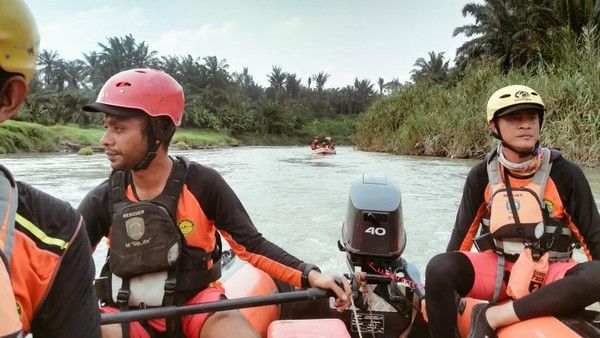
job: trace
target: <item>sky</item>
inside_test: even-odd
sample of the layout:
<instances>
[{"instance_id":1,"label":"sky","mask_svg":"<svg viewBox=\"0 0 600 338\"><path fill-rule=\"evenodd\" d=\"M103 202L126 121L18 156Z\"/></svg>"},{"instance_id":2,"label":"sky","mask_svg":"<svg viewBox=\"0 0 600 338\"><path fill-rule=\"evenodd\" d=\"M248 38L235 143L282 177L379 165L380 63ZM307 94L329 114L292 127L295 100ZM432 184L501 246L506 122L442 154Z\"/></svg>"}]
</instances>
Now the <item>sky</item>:
<instances>
[{"instance_id":1,"label":"sky","mask_svg":"<svg viewBox=\"0 0 600 338\"><path fill-rule=\"evenodd\" d=\"M108 37L131 35L139 42L144 41L161 56L184 56L189 54L196 58L214 55L221 59L226 59L230 72L240 72L246 66L257 83L264 86L268 84L267 76L274 65L282 67L283 71L297 74L305 86L308 77L322 71L330 75L325 87L341 87L354 83L355 78L368 79L375 83L380 76L387 82L395 78L402 82L410 80L410 73L417 58L428 58L429 51L444 52L446 59L454 60L456 49L468 39L463 36L452 37L454 28L474 22L472 18L462 16L462 6L474 0L437 0L355 1L345 0L252 1L152 0L101 0L26 0L36 18L41 36L41 49L57 51L60 57L66 60L83 59L83 53L101 50L97 43L105 43Z\"/></svg>"}]
</instances>

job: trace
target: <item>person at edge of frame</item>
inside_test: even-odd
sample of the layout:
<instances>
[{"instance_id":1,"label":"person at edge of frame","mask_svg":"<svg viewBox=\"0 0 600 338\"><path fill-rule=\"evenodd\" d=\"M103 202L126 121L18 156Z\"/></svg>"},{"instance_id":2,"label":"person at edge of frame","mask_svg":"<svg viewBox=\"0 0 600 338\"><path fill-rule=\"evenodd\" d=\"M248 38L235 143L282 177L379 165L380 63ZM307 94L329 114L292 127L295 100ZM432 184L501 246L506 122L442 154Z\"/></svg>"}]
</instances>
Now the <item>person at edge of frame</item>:
<instances>
[{"instance_id":1,"label":"person at edge of frame","mask_svg":"<svg viewBox=\"0 0 600 338\"><path fill-rule=\"evenodd\" d=\"M487 106L487 120L490 131L499 141L497 147L469 172L447 251L432 258L426 267L426 308L432 337L454 337L457 324L455 295L491 301L473 306L471 314L471 324L468 337L495 337L498 328L536 317L566 313L581 309L600 300L600 217L588 182L580 168L562 156L558 150L543 147L539 140L544 117L545 105L537 91L522 85L513 85L499 89L490 96ZM579 263L572 261L572 250L580 245L590 261ZM480 252L469 251L474 243Z\"/></svg>"},{"instance_id":2,"label":"person at edge of frame","mask_svg":"<svg viewBox=\"0 0 600 338\"><path fill-rule=\"evenodd\" d=\"M29 333L37 337L100 337L100 316L92 285L95 272L91 249L82 217L69 204L24 183L14 180L9 170L0 165L0 208L2 212L2 222L0 226L0 310L0 337L21 337ZM40 39L34 17L23 0L3 0L0 9L0 123L5 121L17 113L26 99L38 56Z\"/></svg>"}]
</instances>

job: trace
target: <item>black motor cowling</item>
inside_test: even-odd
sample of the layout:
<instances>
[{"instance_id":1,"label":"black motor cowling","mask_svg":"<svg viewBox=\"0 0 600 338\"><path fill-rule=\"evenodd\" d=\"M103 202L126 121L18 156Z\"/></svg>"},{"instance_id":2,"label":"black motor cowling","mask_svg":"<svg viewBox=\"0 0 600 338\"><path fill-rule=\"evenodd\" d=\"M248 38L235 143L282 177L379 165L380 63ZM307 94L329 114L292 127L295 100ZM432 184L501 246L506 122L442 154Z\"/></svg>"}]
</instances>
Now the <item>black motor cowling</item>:
<instances>
[{"instance_id":1,"label":"black motor cowling","mask_svg":"<svg viewBox=\"0 0 600 338\"><path fill-rule=\"evenodd\" d=\"M363 175L351 185L346 219L343 225L340 249L347 252L348 260L352 265L362 267L364 272L370 263L380 267L394 266L404 250L406 243L406 233L403 225L401 199L400 190L390 177L383 174L377 175Z\"/></svg>"}]
</instances>

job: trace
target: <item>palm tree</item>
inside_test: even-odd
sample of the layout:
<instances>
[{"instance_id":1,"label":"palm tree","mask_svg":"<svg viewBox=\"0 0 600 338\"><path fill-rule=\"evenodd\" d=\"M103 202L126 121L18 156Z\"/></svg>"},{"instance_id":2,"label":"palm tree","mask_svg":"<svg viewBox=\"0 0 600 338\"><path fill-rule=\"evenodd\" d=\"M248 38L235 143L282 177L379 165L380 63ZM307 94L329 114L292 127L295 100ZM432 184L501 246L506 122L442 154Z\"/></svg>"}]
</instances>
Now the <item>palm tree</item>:
<instances>
[{"instance_id":1,"label":"palm tree","mask_svg":"<svg viewBox=\"0 0 600 338\"><path fill-rule=\"evenodd\" d=\"M335 110L337 114L356 114L360 112L358 100L358 96L355 87L349 85L342 88L335 93L336 100L335 104L336 106Z\"/></svg>"},{"instance_id":2,"label":"palm tree","mask_svg":"<svg viewBox=\"0 0 600 338\"><path fill-rule=\"evenodd\" d=\"M179 81L182 80L180 72L181 64L178 56L161 56L159 63L159 68Z\"/></svg>"},{"instance_id":3,"label":"palm tree","mask_svg":"<svg viewBox=\"0 0 600 338\"><path fill-rule=\"evenodd\" d=\"M63 67L63 71L67 84L67 88L76 90L80 88L80 85L85 86L86 70L86 65L84 61L77 59L72 61L66 62Z\"/></svg>"},{"instance_id":4,"label":"palm tree","mask_svg":"<svg viewBox=\"0 0 600 338\"><path fill-rule=\"evenodd\" d=\"M55 80L58 66L60 59L56 51L50 51L45 49L40 52L37 62L37 65L41 67L41 74L43 79L44 87L49 89Z\"/></svg>"},{"instance_id":5,"label":"palm tree","mask_svg":"<svg viewBox=\"0 0 600 338\"><path fill-rule=\"evenodd\" d=\"M249 74L248 68L244 67L241 73L234 73L233 77L242 95L248 98L253 101L258 101L263 93L262 88L253 80L253 76Z\"/></svg>"},{"instance_id":6,"label":"palm tree","mask_svg":"<svg viewBox=\"0 0 600 338\"><path fill-rule=\"evenodd\" d=\"M384 85L386 90L390 92L393 92L401 89L403 86L397 78L394 79L388 82Z\"/></svg>"},{"instance_id":7,"label":"palm tree","mask_svg":"<svg viewBox=\"0 0 600 338\"><path fill-rule=\"evenodd\" d=\"M325 84L330 75L322 71L315 75L313 75L313 78L315 82L317 91L320 92L322 92Z\"/></svg>"},{"instance_id":8,"label":"palm tree","mask_svg":"<svg viewBox=\"0 0 600 338\"><path fill-rule=\"evenodd\" d=\"M301 85L301 79L297 79L295 74L288 74L290 73L286 74L285 86L287 94L287 96L293 99L298 99L300 91Z\"/></svg>"},{"instance_id":9,"label":"palm tree","mask_svg":"<svg viewBox=\"0 0 600 338\"><path fill-rule=\"evenodd\" d=\"M354 86L356 93L358 109L359 112L362 112L370 102L374 93L373 87L374 85L367 78L359 81L357 77L354 82Z\"/></svg>"},{"instance_id":10,"label":"palm tree","mask_svg":"<svg viewBox=\"0 0 600 338\"><path fill-rule=\"evenodd\" d=\"M204 63L202 66L204 72L209 86L216 89L226 89L230 80L230 76L227 70L229 66L227 63L226 59L219 60L216 56L207 56L202 59Z\"/></svg>"},{"instance_id":11,"label":"palm tree","mask_svg":"<svg viewBox=\"0 0 600 338\"><path fill-rule=\"evenodd\" d=\"M268 79L270 84L270 86L274 91L274 97L276 101L278 100L283 89L286 77L286 73L282 71L282 68L278 66L274 66L273 65L271 74L268 75Z\"/></svg>"},{"instance_id":12,"label":"palm tree","mask_svg":"<svg viewBox=\"0 0 600 338\"><path fill-rule=\"evenodd\" d=\"M427 61L421 57L416 60L413 70L411 70L411 78L414 82L427 81L431 81L437 83L444 83L448 77L449 67L449 61L444 62L444 51L437 54L433 51L428 53L429 57Z\"/></svg>"},{"instance_id":13,"label":"palm tree","mask_svg":"<svg viewBox=\"0 0 600 338\"><path fill-rule=\"evenodd\" d=\"M378 78L378 82L377 83L379 87L379 94L381 95L383 94L383 90L385 86L385 82L383 78L379 77L381 78Z\"/></svg>"},{"instance_id":14,"label":"palm tree","mask_svg":"<svg viewBox=\"0 0 600 338\"><path fill-rule=\"evenodd\" d=\"M145 42L137 43L131 34L121 37L110 37L107 44L97 43L101 48L100 54L102 75L107 79L114 74L124 70L134 68L157 67L160 61L156 59L157 51L151 51Z\"/></svg>"},{"instance_id":15,"label":"palm tree","mask_svg":"<svg viewBox=\"0 0 600 338\"><path fill-rule=\"evenodd\" d=\"M555 0L553 6L554 12L555 14L562 24L568 26L577 36L581 35L585 26L592 26L600 24L600 1L592 0Z\"/></svg>"},{"instance_id":16,"label":"palm tree","mask_svg":"<svg viewBox=\"0 0 600 338\"><path fill-rule=\"evenodd\" d=\"M485 0L484 3L470 3L464 6L462 12L463 16L472 15L475 19L475 23L455 28L453 35L463 34L468 37L475 37L457 49L457 60L462 62L457 66L464 68L466 62L483 57L491 57L499 61L504 71L508 71L511 67L526 65L538 59L544 48L548 29L560 25L554 14L554 9L547 5L549 0Z\"/></svg>"},{"instance_id":17,"label":"palm tree","mask_svg":"<svg viewBox=\"0 0 600 338\"><path fill-rule=\"evenodd\" d=\"M85 72L85 76L89 81L92 88L96 89L101 87L105 80L100 69L101 65L101 60L100 56L97 52L93 51L88 54L84 54Z\"/></svg>"}]
</instances>

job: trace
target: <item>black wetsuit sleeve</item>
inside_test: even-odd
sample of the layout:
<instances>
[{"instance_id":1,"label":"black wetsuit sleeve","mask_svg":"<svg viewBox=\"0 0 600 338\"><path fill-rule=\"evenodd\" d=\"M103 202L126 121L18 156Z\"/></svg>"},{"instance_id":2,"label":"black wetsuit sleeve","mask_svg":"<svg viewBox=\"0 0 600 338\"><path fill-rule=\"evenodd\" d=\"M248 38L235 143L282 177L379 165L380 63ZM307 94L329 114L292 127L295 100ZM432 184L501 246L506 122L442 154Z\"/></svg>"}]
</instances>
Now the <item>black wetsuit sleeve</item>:
<instances>
[{"instance_id":1,"label":"black wetsuit sleeve","mask_svg":"<svg viewBox=\"0 0 600 338\"><path fill-rule=\"evenodd\" d=\"M456 217L454 226L446 251L451 252L459 249L476 217L478 210L484 202L484 196L488 181L485 161L482 161L471 169L466 179L460 204Z\"/></svg>"},{"instance_id":2,"label":"black wetsuit sleeve","mask_svg":"<svg viewBox=\"0 0 600 338\"><path fill-rule=\"evenodd\" d=\"M567 213L579 231L588 249L590 254L594 260L600 260L600 216L589 184L582 170L574 163L564 158L560 157L553 164L550 176L556 186Z\"/></svg>"},{"instance_id":3,"label":"black wetsuit sleeve","mask_svg":"<svg viewBox=\"0 0 600 338\"><path fill-rule=\"evenodd\" d=\"M269 241L257 230L244 207L232 189L218 172L212 169L192 163L187 181L191 192L198 200L208 218L215 221L215 225L220 231L230 235L234 242L232 247L239 245L251 255L265 257L291 268L301 270L304 263L278 246ZM259 260L261 264L270 265L270 263ZM269 270L267 266L258 266L264 269ZM275 270L279 268L272 266Z\"/></svg>"},{"instance_id":4,"label":"black wetsuit sleeve","mask_svg":"<svg viewBox=\"0 0 600 338\"><path fill-rule=\"evenodd\" d=\"M97 186L86 195L78 206L78 210L84 218L88 236L91 244L94 248L102 238L108 236L111 223L110 216L108 210L108 180L107 180Z\"/></svg>"},{"instance_id":5,"label":"black wetsuit sleeve","mask_svg":"<svg viewBox=\"0 0 600 338\"><path fill-rule=\"evenodd\" d=\"M64 256L51 288L43 304L32 321L32 332L35 337L100 337L100 315L93 289L93 282L95 269L90 246L83 224L72 241Z\"/></svg>"}]
</instances>

